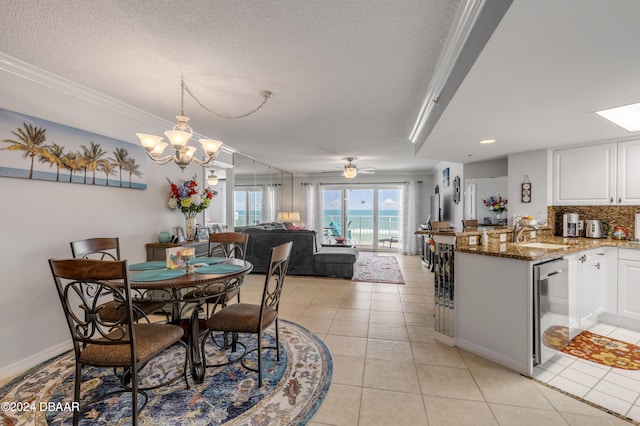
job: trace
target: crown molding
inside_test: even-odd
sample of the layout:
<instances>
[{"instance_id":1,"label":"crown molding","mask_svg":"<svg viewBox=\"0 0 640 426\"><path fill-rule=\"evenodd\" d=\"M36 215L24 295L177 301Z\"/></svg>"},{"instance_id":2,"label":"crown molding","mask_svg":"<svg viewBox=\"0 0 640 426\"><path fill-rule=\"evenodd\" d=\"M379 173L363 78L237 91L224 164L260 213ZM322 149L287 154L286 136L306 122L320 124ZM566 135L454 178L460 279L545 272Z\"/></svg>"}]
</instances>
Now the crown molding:
<instances>
[{"instance_id":1,"label":"crown molding","mask_svg":"<svg viewBox=\"0 0 640 426\"><path fill-rule=\"evenodd\" d=\"M100 107L151 125L164 127L173 126L173 123L111 97L79 84L32 65L6 54L0 52L0 70L14 75L37 84Z\"/></svg>"}]
</instances>

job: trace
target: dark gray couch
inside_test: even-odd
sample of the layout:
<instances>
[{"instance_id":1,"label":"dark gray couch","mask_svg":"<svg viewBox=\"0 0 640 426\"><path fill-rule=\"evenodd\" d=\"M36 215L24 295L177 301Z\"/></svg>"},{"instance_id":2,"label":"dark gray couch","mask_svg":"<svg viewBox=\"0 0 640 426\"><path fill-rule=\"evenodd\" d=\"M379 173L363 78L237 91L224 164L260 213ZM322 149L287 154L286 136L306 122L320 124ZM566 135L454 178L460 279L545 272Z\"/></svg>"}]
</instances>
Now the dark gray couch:
<instances>
[{"instance_id":1,"label":"dark gray couch","mask_svg":"<svg viewBox=\"0 0 640 426\"><path fill-rule=\"evenodd\" d=\"M290 230L259 225L240 228L236 228L235 231L249 234L245 259L253 264L253 273L266 273L268 269L269 256L272 248L292 240L293 245L288 268L288 274L295 275L333 276L350 279L353 275L355 262L357 257L357 250L353 248L325 249L318 250L316 240L316 232L312 230Z\"/></svg>"}]
</instances>

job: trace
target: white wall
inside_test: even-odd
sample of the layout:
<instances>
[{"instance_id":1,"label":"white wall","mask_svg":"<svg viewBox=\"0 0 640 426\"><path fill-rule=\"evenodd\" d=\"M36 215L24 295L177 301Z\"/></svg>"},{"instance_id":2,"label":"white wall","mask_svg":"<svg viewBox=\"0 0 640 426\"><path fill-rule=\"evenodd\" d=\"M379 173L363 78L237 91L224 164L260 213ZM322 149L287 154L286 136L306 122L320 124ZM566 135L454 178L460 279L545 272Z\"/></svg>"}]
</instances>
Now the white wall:
<instances>
[{"instance_id":1,"label":"white wall","mask_svg":"<svg viewBox=\"0 0 640 426\"><path fill-rule=\"evenodd\" d=\"M106 235L120 237L122 255L132 263L145 261L145 243L157 241L157 232L185 223L181 213L168 209L168 186L166 177L179 181L197 174L202 179L201 168L191 166L183 174L174 163L162 166L147 161L147 190L133 190L0 177L0 191L4 200L0 221L0 252L3 256L0 307L0 341L5 342L0 353L0 379L15 374L68 348L69 334L47 262L48 258L67 258L71 256L69 241ZM60 82L45 74L43 78L22 78L29 70L5 70L0 71L0 107L126 141L136 143L135 132L158 133L173 126L152 117L64 81ZM0 140L12 136L0 134ZM0 155L6 155L8 151L0 151Z\"/></svg>"},{"instance_id":2,"label":"white wall","mask_svg":"<svg viewBox=\"0 0 640 426\"><path fill-rule=\"evenodd\" d=\"M440 189L440 202L442 210L442 219L450 221L450 226L458 229L462 229L462 222L464 214L462 195L464 178L464 166L462 163L440 162L437 166L433 176L433 186L438 185ZM461 180L461 198L460 203L456 204L453 201L453 181L456 176L459 176ZM443 181L442 172L449 167L450 185L443 189ZM434 194L433 188L429 195Z\"/></svg>"},{"instance_id":3,"label":"white wall","mask_svg":"<svg viewBox=\"0 0 640 426\"><path fill-rule=\"evenodd\" d=\"M528 214L533 216L542 224L546 224L547 220L547 207L550 203L551 189L551 168L549 168L551 151L546 149L538 150L512 154L508 156L508 166L509 170L508 177L509 213L509 222L511 225L514 215ZM531 203L521 203L521 185L526 175L532 184Z\"/></svg>"}]
</instances>

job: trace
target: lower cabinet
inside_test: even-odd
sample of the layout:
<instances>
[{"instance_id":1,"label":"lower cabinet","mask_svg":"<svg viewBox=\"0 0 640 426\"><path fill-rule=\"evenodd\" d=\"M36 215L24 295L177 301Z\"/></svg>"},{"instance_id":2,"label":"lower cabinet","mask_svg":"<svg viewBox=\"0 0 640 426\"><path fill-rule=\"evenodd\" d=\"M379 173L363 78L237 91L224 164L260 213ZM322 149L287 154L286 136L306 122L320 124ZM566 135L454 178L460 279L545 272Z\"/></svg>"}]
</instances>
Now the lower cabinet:
<instances>
[{"instance_id":1,"label":"lower cabinet","mask_svg":"<svg viewBox=\"0 0 640 426\"><path fill-rule=\"evenodd\" d=\"M580 330L588 329L598 323L600 314L605 311L607 296L606 288L609 284L612 269L615 264L615 249L607 248L601 248L571 255L566 257L569 262L569 308L570 328Z\"/></svg>"},{"instance_id":2,"label":"lower cabinet","mask_svg":"<svg viewBox=\"0 0 640 426\"><path fill-rule=\"evenodd\" d=\"M618 315L628 318L640 320L640 250L620 248L618 256Z\"/></svg>"}]
</instances>

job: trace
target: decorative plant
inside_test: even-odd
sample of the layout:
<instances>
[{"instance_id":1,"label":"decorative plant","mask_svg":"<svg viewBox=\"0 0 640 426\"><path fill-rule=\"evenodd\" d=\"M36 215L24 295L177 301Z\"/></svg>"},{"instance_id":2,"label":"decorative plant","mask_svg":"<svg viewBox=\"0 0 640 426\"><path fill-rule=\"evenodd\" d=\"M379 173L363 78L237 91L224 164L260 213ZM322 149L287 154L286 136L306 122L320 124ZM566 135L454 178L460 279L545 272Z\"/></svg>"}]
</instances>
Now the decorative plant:
<instances>
[{"instance_id":1,"label":"decorative plant","mask_svg":"<svg viewBox=\"0 0 640 426\"><path fill-rule=\"evenodd\" d=\"M177 185L167 178L171 188L170 197L168 201L168 206L172 209L178 208L186 217L190 218L194 217L205 209L210 205L212 198L218 193L207 188L198 194L198 185L196 181L196 175L192 179L186 181L181 185Z\"/></svg>"},{"instance_id":2,"label":"decorative plant","mask_svg":"<svg viewBox=\"0 0 640 426\"><path fill-rule=\"evenodd\" d=\"M497 197L493 196L483 200L483 203L487 206L489 210L497 213L501 213L509 208L506 207L508 203L507 199L503 199L499 194Z\"/></svg>"}]
</instances>

